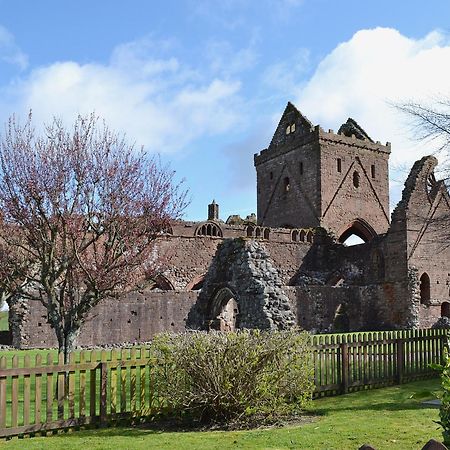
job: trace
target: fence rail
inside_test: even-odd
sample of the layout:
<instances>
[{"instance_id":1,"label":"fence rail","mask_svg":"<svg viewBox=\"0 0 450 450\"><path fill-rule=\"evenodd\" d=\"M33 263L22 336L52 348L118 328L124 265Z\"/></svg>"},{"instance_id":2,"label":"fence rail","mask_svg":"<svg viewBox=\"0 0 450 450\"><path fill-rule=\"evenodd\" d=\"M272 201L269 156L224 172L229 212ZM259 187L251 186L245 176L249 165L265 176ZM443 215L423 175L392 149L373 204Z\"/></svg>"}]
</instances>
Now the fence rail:
<instances>
[{"instance_id":1,"label":"fence rail","mask_svg":"<svg viewBox=\"0 0 450 450\"><path fill-rule=\"evenodd\" d=\"M71 354L69 362L65 364L61 354L56 361L50 352L45 359L39 353L32 361L29 355L20 358L16 355L11 358L0 357L0 437L49 432L53 430L96 424L114 423L126 419L143 419L166 410L169 406L158 398L158 381L155 375L155 363L152 359L148 348L135 348L118 351L87 351ZM357 333L312 336L316 388L313 396L335 395L367 388L411 381L437 375L429 367L429 363L439 363L447 336L446 330L411 330L391 332Z\"/></svg>"},{"instance_id":2,"label":"fence rail","mask_svg":"<svg viewBox=\"0 0 450 450\"><path fill-rule=\"evenodd\" d=\"M410 330L344 334L334 335L313 335L315 379L316 388L314 396L335 395L369 388L402 383L436 376L436 372L428 366L432 363L441 363L442 351L447 339L447 331L439 329Z\"/></svg>"}]
</instances>

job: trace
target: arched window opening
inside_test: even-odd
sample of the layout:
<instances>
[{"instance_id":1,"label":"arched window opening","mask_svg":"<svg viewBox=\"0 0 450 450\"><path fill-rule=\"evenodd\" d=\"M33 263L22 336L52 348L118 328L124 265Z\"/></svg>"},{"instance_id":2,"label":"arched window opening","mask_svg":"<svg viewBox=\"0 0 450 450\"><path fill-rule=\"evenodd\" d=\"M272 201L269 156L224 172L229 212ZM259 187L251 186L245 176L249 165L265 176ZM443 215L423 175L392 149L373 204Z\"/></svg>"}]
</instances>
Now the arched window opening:
<instances>
[{"instance_id":1,"label":"arched window opening","mask_svg":"<svg viewBox=\"0 0 450 450\"><path fill-rule=\"evenodd\" d=\"M273 172L271 171L269 175L271 181L273 178Z\"/></svg>"},{"instance_id":2,"label":"arched window opening","mask_svg":"<svg viewBox=\"0 0 450 450\"><path fill-rule=\"evenodd\" d=\"M205 275L206 274L204 274L194 278L186 287L187 292L188 291L192 290L193 291L197 291L202 289L204 281Z\"/></svg>"},{"instance_id":3,"label":"arched window opening","mask_svg":"<svg viewBox=\"0 0 450 450\"><path fill-rule=\"evenodd\" d=\"M430 279L427 273L425 271L420 278L420 302L421 304L425 304L429 303L430 299Z\"/></svg>"},{"instance_id":4,"label":"arched window opening","mask_svg":"<svg viewBox=\"0 0 450 450\"><path fill-rule=\"evenodd\" d=\"M219 237L223 237L223 234L221 228L215 223L207 223L202 225L198 228L196 232L196 236L204 236Z\"/></svg>"},{"instance_id":5,"label":"arched window opening","mask_svg":"<svg viewBox=\"0 0 450 450\"><path fill-rule=\"evenodd\" d=\"M348 247L357 245L364 244L365 242L359 235L355 234L351 234L344 242L343 240L343 244Z\"/></svg>"},{"instance_id":6,"label":"arched window opening","mask_svg":"<svg viewBox=\"0 0 450 450\"><path fill-rule=\"evenodd\" d=\"M232 291L227 288L222 288L215 295L211 303L211 312L212 319L210 323L210 328L212 329L229 332L235 331L238 327L239 308L237 300Z\"/></svg>"},{"instance_id":7,"label":"arched window opening","mask_svg":"<svg viewBox=\"0 0 450 450\"><path fill-rule=\"evenodd\" d=\"M375 165L371 165L371 178L374 179L376 174L375 169Z\"/></svg>"},{"instance_id":8,"label":"arched window opening","mask_svg":"<svg viewBox=\"0 0 450 450\"><path fill-rule=\"evenodd\" d=\"M445 301L441 305L441 317L445 317L450 318L450 303Z\"/></svg>"},{"instance_id":9,"label":"arched window opening","mask_svg":"<svg viewBox=\"0 0 450 450\"><path fill-rule=\"evenodd\" d=\"M254 227L250 226L247 226L246 231L247 238L248 237L253 237L254 231Z\"/></svg>"},{"instance_id":10,"label":"arched window opening","mask_svg":"<svg viewBox=\"0 0 450 450\"><path fill-rule=\"evenodd\" d=\"M169 290L174 290L174 288L172 284L164 275L160 274L159 274L152 280L152 284L150 288L150 290L164 291Z\"/></svg>"},{"instance_id":11,"label":"arched window opening","mask_svg":"<svg viewBox=\"0 0 450 450\"><path fill-rule=\"evenodd\" d=\"M260 238L261 236L261 229L260 227L256 227L255 232L255 236L256 238Z\"/></svg>"},{"instance_id":12,"label":"arched window opening","mask_svg":"<svg viewBox=\"0 0 450 450\"><path fill-rule=\"evenodd\" d=\"M301 230L299 235L299 239L301 242L305 242L306 240L306 232L303 230Z\"/></svg>"},{"instance_id":13,"label":"arched window opening","mask_svg":"<svg viewBox=\"0 0 450 450\"><path fill-rule=\"evenodd\" d=\"M341 173L342 169L342 163L341 158L337 158L337 172L340 173Z\"/></svg>"},{"instance_id":14,"label":"arched window opening","mask_svg":"<svg viewBox=\"0 0 450 450\"><path fill-rule=\"evenodd\" d=\"M289 124L286 128L286 135L289 135L291 132L291 127Z\"/></svg>"},{"instance_id":15,"label":"arched window opening","mask_svg":"<svg viewBox=\"0 0 450 450\"><path fill-rule=\"evenodd\" d=\"M267 228L265 228L263 232L263 237L265 240L269 240L270 234L270 230Z\"/></svg>"},{"instance_id":16,"label":"arched window opening","mask_svg":"<svg viewBox=\"0 0 450 450\"><path fill-rule=\"evenodd\" d=\"M289 192L290 188L290 181L288 177L285 177L284 180L284 191L285 193Z\"/></svg>"},{"instance_id":17,"label":"arched window opening","mask_svg":"<svg viewBox=\"0 0 450 450\"><path fill-rule=\"evenodd\" d=\"M298 230L293 230L291 234L291 240L294 242L298 242Z\"/></svg>"},{"instance_id":18,"label":"arched window opening","mask_svg":"<svg viewBox=\"0 0 450 450\"><path fill-rule=\"evenodd\" d=\"M356 245L370 241L377 235L375 231L367 222L362 219L358 218L345 227L341 233L339 238L339 242L344 244L348 246Z\"/></svg>"},{"instance_id":19,"label":"arched window opening","mask_svg":"<svg viewBox=\"0 0 450 450\"><path fill-rule=\"evenodd\" d=\"M358 172L356 170L353 174L353 184L355 188L358 188L360 184L360 176Z\"/></svg>"},{"instance_id":20,"label":"arched window opening","mask_svg":"<svg viewBox=\"0 0 450 450\"><path fill-rule=\"evenodd\" d=\"M303 175L303 162L300 162L299 165L299 169L300 175Z\"/></svg>"},{"instance_id":21,"label":"arched window opening","mask_svg":"<svg viewBox=\"0 0 450 450\"><path fill-rule=\"evenodd\" d=\"M313 241L313 234L310 230L306 235L306 240L308 243L312 243Z\"/></svg>"}]
</instances>

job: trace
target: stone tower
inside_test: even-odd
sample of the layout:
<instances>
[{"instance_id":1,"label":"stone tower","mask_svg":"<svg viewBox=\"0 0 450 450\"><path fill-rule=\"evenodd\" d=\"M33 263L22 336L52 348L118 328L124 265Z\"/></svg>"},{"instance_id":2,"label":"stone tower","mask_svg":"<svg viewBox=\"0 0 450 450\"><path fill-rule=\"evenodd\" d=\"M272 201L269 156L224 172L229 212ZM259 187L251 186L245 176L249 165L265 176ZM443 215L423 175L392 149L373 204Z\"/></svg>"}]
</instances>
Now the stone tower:
<instances>
[{"instance_id":1,"label":"stone tower","mask_svg":"<svg viewBox=\"0 0 450 450\"><path fill-rule=\"evenodd\" d=\"M330 130L326 132L318 126L314 126L292 103L288 103L269 146L253 157L257 173L257 210L258 224L271 227L293 227L297 228L322 227L332 232L342 241L354 233L366 242L376 235L387 231L389 224L389 204L388 161L390 153L390 144L382 145L378 142L374 142L360 126L353 119L349 119L340 128L337 134Z\"/></svg>"},{"instance_id":2,"label":"stone tower","mask_svg":"<svg viewBox=\"0 0 450 450\"><path fill-rule=\"evenodd\" d=\"M212 204L211 202L208 206L208 220L214 221L218 221L219 219L219 206L215 201L213 198Z\"/></svg>"}]
</instances>

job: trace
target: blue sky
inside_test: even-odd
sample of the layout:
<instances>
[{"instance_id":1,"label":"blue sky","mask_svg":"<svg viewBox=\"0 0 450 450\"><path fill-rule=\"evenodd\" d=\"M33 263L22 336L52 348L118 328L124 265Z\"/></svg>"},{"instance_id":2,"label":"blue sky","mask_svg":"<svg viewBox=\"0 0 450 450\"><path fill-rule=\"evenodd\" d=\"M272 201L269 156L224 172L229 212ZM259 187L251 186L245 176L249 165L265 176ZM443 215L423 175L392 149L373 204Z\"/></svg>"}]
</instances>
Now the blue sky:
<instances>
[{"instance_id":1,"label":"blue sky","mask_svg":"<svg viewBox=\"0 0 450 450\"><path fill-rule=\"evenodd\" d=\"M286 103L290 100L313 122L335 130L350 116L357 120L375 140L393 142L391 203L398 201L406 171L415 159L432 150L409 139L411 132L406 122L388 103L412 99L426 101L438 95L450 95L450 2L446 0L349 1L343 0L239 0L93 1L48 1L0 0L0 120L2 124L12 112L23 116L31 107L36 121L46 121L56 114L70 123L77 113L95 111L106 118L111 127L122 132L152 153L160 153L164 161L168 161L190 189L192 200L184 218L192 220L205 219L207 205L213 198L220 204L222 220L233 214L246 215L256 211L256 192L253 154L267 146Z\"/></svg>"}]
</instances>

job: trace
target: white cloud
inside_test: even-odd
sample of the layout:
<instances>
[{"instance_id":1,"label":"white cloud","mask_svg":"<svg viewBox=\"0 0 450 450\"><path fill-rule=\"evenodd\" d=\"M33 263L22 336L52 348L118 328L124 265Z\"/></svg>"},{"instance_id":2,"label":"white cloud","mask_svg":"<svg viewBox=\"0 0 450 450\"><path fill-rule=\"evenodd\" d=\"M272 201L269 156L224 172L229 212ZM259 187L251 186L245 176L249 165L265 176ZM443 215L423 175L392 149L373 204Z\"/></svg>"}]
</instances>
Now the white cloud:
<instances>
[{"instance_id":1,"label":"white cloud","mask_svg":"<svg viewBox=\"0 0 450 450\"><path fill-rule=\"evenodd\" d=\"M16 111L22 114L31 108L37 122L47 121L56 115L70 122L79 113L85 114L92 111L103 117L114 130L126 132L128 136L139 144L144 144L150 151L165 152L178 151L194 139L205 134L211 135L222 132L235 124L238 118L238 92L240 88L240 82L217 77L207 80L194 70L184 65L174 57L155 56L160 46L144 40L119 46L113 51L110 64L81 64L69 61L59 62L36 69L9 90L15 90L16 100Z\"/></svg>"},{"instance_id":2,"label":"white cloud","mask_svg":"<svg viewBox=\"0 0 450 450\"><path fill-rule=\"evenodd\" d=\"M14 36L4 27L0 26L0 61L17 66L19 69L24 70L28 65L28 58L26 54L22 52L15 42Z\"/></svg>"},{"instance_id":3,"label":"white cloud","mask_svg":"<svg viewBox=\"0 0 450 450\"><path fill-rule=\"evenodd\" d=\"M399 103L413 99L424 102L433 96L442 95L450 96L450 40L439 31L434 31L421 39L414 39L403 36L397 30L385 28L358 31L350 40L340 44L321 61L313 75L297 94L296 105L308 115L310 119L326 128L330 127L336 129L350 116L357 120L373 139L392 142L391 165L409 164L432 150L410 139L412 134L405 117L392 107L392 103Z\"/></svg>"}]
</instances>

